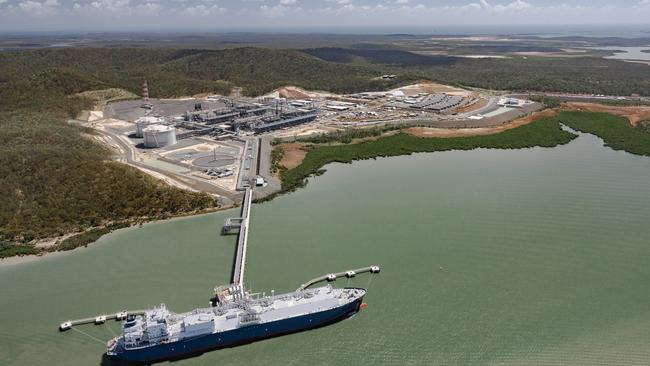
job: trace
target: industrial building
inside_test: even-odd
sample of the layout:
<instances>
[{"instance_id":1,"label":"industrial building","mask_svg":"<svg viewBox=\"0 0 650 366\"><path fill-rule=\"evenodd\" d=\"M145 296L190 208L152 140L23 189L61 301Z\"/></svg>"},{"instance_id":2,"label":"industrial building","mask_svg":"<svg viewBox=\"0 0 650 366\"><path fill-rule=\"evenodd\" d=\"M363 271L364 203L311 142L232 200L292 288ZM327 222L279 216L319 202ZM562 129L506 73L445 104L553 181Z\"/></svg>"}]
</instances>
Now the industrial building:
<instances>
[{"instance_id":1,"label":"industrial building","mask_svg":"<svg viewBox=\"0 0 650 366\"><path fill-rule=\"evenodd\" d=\"M142 138L143 136L143 130L148 127L155 124L162 124L164 121L164 119L160 117L150 116L145 116L140 118L135 122L136 126L136 137Z\"/></svg>"},{"instance_id":2,"label":"industrial building","mask_svg":"<svg viewBox=\"0 0 650 366\"><path fill-rule=\"evenodd\" d=\"M183 140L195 137L209 137L215 139L223 139L230 138L243 134L260 134L313 121L318 117L318 110L310 100L303 100L289 101L283 98L247 99L220 97L212 97L210 101L198 102L193 102L193 110L172 114L167 111L163 112L165 117L149 115L153 112L146 112L145 116L138 118L135 122L136 131L133 137L144 139L143 146L147 148L159 148L176 144L178 140Z\"/></svg>"},{"instance_id":3,"label":"industrial building","mask_svg":"<svg viewBox=\"0 0 650 366\"><path fill-rule=\"evenodd\" d=\"M260 124L253 126L253 131L257 134L263 133L275 130L294 126L313 121L317 118L318 114L315 111L311 113L303 114L290 118L284 119L280 119L274 122Z\"/></svg>"},{"instance_id":4,"label":"industrial building","mask_svg":"<svg viewBox=\"0 0 650 366\"><path fill-rule=\"evenodd\" d=\"M300 100L287 103L286 99L263 99L258 102L245 102L240 100L236 101L228 98L222 98L224 107L220 108L205 110L196 107L194 111L187 111L184 115L185 123L180 123L184 127L191 123L197 130L202 126L207 132L217 129L227 132L238 133L242 131L250 131L257 134L312 121L318 116L318 110L312 107L313 103L307 100ZM209 127L219 125L216 127Z\"/></svg>"},{"instance_id":5,"label":"industrial building","mask_svg":"<svg viewBox=\"0 0 650 366\"><path fill-rule=\"evenodd\" d=\"M415 96L404 98L396 98L386 105L390 107L425 110L439 113L448 112L466 105L470 103L470 99L463 96L444 94L430 94L422 93Z\"/></svg>"},{"instance_id":6,"label":"industrial building","mask_svg":"<svg viewBox=\"0 0 650 366\"><path fill-rule=\"evenodd\" d=\"M526 103L526 101L520 99L508 97L506 98L501 98L498 102L497 104L502 107L516 108L520 108L524 106Z\"/></svg>"},{"instance_id":7,"label":"industrial building","mask_svg":"<svg viewBox=\"0 0 650 366\"><path fill-rule=\"evenodd\" d=\"M148 148L159 148L168 146L173 145L177 143L176 135L176 131L174 127L163 125L151 125L143 129L144 146Z\"/></svg>"}]
</instances>

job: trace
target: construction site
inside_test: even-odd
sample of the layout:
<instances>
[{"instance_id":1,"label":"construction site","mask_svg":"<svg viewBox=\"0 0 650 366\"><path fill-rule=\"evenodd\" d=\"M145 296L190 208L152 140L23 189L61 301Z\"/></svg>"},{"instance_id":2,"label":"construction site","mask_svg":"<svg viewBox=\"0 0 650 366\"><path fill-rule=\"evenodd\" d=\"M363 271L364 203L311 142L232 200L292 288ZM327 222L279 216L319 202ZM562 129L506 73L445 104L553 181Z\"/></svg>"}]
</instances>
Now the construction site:
<instances>
[{"instance_id":1,"label":"construction site","mask_svg":"<svg viewBox=\"0 0 650 366\"><path fill-rule=\"evenodd\" d=\"M271 140L290 140L314 134L324 133L343 129L392 124L449 128L461 128L495 126L542 108L539 104L519 99L482 95L462 89L433 84L416 84L385 92L371 92L346 95L306 91L296 87L281 88L267 95L255 98L237 95L228 97L215 95L198 98L164 99L149 98L149 87L145 80L142 90L142 99L108 103L102 111L92 112L87 124L98 131L102 141L120 152L118 159L181 188L210 193L220 197L225 205L240 201L243 190L256 185L256 196L264 196L280 189L280 181L270 173Z\"/></svg>"}]
</instances>

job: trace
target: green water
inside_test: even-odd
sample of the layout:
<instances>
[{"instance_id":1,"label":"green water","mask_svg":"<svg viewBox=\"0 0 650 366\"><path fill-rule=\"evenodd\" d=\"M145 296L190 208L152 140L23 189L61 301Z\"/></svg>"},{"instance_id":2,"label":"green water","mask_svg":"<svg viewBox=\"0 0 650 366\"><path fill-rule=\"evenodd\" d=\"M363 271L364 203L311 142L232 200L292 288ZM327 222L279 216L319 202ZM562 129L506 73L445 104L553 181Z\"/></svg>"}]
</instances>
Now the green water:
<instances>
[{"instance_id":1,"label":"green water","mask_svg":"<svg viewBox=\"0 0 650 366\"><path fill-rule=\"evenodd\" d=\"M327 166L327 174L311 180L307 188L253 208L246 281L256 290L291 290L307 279L333 271L380 263L383 272L369 284L368 307L352 319L325 328L215 352L173 364L178 365L379 365L483 364L606 365L646 365L650 363L650 159L605 149L600 140L585 134L565 147L508 151L486 150L425 154ZM104 345L73 330L60 335L55 328L61 320L120 310L142 308L162 302L179 312L206 305L214 284L227 282L234 251L234 237L218 237L219 226L229 212L152 224L111 234L87 249L14 267L0 267L0 365L99 365ZM86 326L79 329L103 342L119 329L117 322L104 327ZM350 284L368 286L368 276L360 276Z\"/></svg>"}]
</instances>

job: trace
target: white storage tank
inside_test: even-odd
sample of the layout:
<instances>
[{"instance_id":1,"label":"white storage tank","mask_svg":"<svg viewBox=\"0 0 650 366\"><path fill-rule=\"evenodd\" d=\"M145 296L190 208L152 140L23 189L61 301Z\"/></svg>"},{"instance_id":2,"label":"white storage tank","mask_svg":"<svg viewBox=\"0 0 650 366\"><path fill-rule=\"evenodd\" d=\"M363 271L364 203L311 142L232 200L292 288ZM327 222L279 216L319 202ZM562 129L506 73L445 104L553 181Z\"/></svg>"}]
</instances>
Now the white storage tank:
<instances>
[{"instance_id":1,"label":"white storage tank","mask_svg":"<svg viewBox=\"0 0 650 366\"><path fill-rule=\"evenodd\" d=\"M145 147L150 148L158 148L176 144L176 135L175 128L170 126L160 125L150 125L143 130L144 143Z\"/></svg>"},{"instance_id":2,"label":"white storage tank","mask_svg":"<svg viewBox=\"0 0 650 366\"><path fill-rule=\"evenodd\" d=\"M159 124L165 121L164 120L164 119L160 117L150 116L145 116L140 118L135 122L136 126L136 136L139 137L143 137L143 130L151 125L155 124Z\"/></svg>"}]
</instances>

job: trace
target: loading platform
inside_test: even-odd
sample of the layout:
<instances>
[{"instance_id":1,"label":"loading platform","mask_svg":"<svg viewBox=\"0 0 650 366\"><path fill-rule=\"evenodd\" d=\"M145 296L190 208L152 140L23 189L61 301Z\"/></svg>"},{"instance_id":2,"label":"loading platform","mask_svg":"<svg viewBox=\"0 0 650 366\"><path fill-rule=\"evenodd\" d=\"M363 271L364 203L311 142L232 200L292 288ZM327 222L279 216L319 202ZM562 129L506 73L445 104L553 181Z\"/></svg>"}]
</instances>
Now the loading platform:
<instances>
[{"instance_id":1,"label":"loading platform","mask_svg":"<svg viewBox=\"0 0 650 366\"><path fill-rule=\"evenodd\" d=\"M240 230L244 219L241 217L237 217L235 218L227 218L224 223L224 225L222 229L222 234L227 235L227 234L231 234L235 229Z\"/></svg>"},{"instance_id":2,"label":"loading platform","mask_svg":"<svg viewBox=\"0 0 650 366\"><path fill-rule=\"evenodd\" d=\"M124 310L113 314L102 315L98 315L94 317L74 320L69 320L60 324L58 329L61 331L65 331L70 329L74 326L84 325L89 324L93 324L98 325L103 323L108 320L117 320L115 321L125 320L128 316L133 315L143 315L145 312L145 310L141 310L129 311Z\"/></svg>"}]
</instances>

